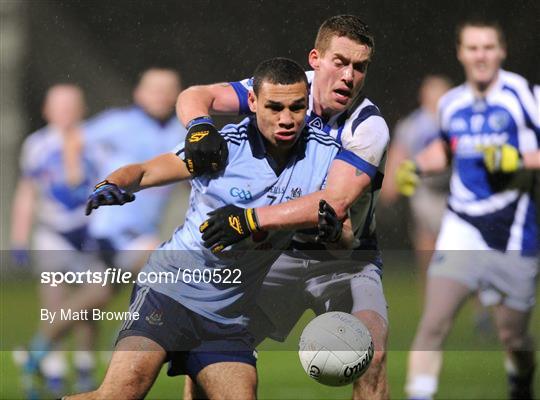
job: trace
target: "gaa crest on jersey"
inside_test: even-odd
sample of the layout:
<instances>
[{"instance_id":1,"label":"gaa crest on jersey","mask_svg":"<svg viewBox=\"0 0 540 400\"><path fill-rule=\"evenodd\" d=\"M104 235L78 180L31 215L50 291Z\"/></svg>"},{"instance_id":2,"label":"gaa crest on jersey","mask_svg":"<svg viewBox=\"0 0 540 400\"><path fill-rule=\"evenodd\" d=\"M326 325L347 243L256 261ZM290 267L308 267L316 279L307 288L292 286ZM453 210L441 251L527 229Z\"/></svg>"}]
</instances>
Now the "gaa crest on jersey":
<instances>
[{"instance_id":1,"label":"gaa crest on jersey","mask_svg":"<svg viewBox=\"0 0 540 400\"><path fill-rule=\"evenodd\" d=\"M497 131L501 131L505 130L508 126L510 121L510 117L508 113L503 110L496 110L491 113L488 117L488 124L491 129Z\"/></svg>"}]
</instances>

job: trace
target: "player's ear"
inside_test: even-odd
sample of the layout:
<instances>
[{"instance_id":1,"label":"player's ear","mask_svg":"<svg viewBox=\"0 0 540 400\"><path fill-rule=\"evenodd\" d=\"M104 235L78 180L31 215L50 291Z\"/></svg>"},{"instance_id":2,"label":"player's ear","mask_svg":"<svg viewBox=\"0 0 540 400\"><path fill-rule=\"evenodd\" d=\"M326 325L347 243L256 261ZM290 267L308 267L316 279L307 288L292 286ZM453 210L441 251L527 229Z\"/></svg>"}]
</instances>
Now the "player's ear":
<instances>
[{"instance_id":1,"label":"player's ear","mask_svg":"<svg viewBox=\"0 0 540 400\"><path fill-rule=\"evenodd\" d=\"M257 99L255 94L251 89L248 93L248 105L251 112L256 113L257 111Z\"/></svg>"},{"instance_id":2,"label":"player's ear","mask_svg":"<svg viewBox=\"0 0 540 400\"><path fill-rule=\"evenodd\" d=\"M319 68L320 58L320 54L318 50L316 49L312 49L309 54L308 56L308 60L310 65L313 69L314 70L318 70Z\"/></svg>"}]
</instances>

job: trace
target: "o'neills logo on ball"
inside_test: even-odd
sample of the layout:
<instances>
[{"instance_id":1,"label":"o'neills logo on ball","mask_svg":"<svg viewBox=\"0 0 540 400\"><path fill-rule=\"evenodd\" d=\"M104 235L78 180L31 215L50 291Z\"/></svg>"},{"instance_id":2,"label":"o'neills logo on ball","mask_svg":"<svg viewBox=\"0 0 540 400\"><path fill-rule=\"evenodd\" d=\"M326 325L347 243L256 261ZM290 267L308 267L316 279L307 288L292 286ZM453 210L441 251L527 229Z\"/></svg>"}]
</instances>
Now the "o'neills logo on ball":
<instances>
[{"instance_id":1,"label":"o'neills logo on ball","mask_svg":"<svg viewBox=\"0 0 540 400\"><path fill-rule=\"evenodd\" d=\"M311 365L309 371L309 376L317 380L319 379L321 371L320 370L317 366L313 365Z\"/></svg>"},{"instance_id":2,"label":"o'neills logo on ball","mask_svg":"<svg viewBox=\"0 0 540 400\"><path fill-rule=\"evenodd\" d=\"M373 343L371 343L369 347L366 355L357 363L351 366L346 366L343 372L344 377L348 378L353 377L355 378L364 371L366 367L370 362L373 356L374 352Z\"/></svg>"}]
</instances>

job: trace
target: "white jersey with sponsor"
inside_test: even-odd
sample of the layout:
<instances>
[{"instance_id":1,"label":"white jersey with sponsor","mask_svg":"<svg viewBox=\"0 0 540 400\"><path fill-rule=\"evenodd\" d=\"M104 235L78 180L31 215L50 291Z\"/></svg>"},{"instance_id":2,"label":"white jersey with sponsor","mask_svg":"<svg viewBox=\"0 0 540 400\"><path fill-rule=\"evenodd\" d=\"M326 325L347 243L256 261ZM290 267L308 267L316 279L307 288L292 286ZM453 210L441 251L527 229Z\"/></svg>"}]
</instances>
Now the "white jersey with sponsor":
<instances>
[{"instance_id":1,"label":"white jersey with sponsor","mask_svg":"<svg viewBox=\"0 0 540 400\"><path fill-rule=\"evenodd\" d=\"M64 141L61 133L50 126L48 126L33 133L24 141L20 161L22 175L32 180L38 189L39 197L39 202L36 208L37 212L37 222L49 230L60 233L67 233L86 227L87 219L84 214L85 206L88 195L91 191L97 176L95 162L92 162L86 149L83 150L80 160L83 178L77 185L70 185L67 181L63 152Z\"/></svg>"},{"instance_id":2,"label":"white jersey with sponsor","mask_svg":"<svg viewBox=\"0 0 540 400\"><path fill-rule=\"evenodd\" d=\"M478 230L490 248L502 251L518 250L525 254L535 254L538 249L538 228L536 220L536 207L531 198L534 183L533 174L527 171L521 171L515 174L490 174L484 165L482 148L486 146L508 144L517 148L520 154L538 150L540 141L540 112L531 87L525 79L516 74L500 70L497 81L484 97L478 99L469 85L464 84L451 90L440 100L439 109L442 138L448 143L453 155L453 166L450 189L449 209Z\"/></svg>"},{"instance_id":3,"label":"white jersey with sponsor","mask_svg":"<svg viewBox=\"0 0 540 400\"><path fill-rule=\"evenodd\" d=\"M379 110L370 100L360 95L346 111L334 116L327 121L315 113L313 104L314 80L314 71L308 71L306 74L310 88L308 113L306 118L308 126L320 129L338 141L343 148L335 158L349 163L360 171L367 174L371 179L370 187L352 206L350 210L353 229L358 242L356 248L362 250L376 250L377 246L375 230L375 206L382 183L386 159L387 147L390 139L388 127ZM245 114L250 113L247 98L248 92L252 87L252 78L237 82L230 82L236 92L240 103L240 113ZM316 247L308 245L304 248ZM380 265L380 259L376 264Z\"/></svg>"}]
</instances>

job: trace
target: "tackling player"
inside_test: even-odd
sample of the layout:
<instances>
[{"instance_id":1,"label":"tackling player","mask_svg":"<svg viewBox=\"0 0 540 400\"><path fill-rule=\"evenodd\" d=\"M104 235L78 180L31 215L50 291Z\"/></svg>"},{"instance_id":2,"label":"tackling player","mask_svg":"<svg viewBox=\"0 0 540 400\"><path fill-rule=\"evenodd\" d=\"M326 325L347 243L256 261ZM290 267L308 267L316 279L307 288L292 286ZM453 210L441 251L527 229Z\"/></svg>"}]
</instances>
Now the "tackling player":
<instances>
[{"instance_id":1,"label":"tackling player","mask_svg":"<svg viewBox=\"0 0 540 400\"><path fill-rule=\"evenodd\" d=\"M311 242L307 237L297 237L292 243L292 252L283 255L272 267L258 296L257 303L262 311L251 325L253 330L257 330L258 340L270 335L276 338L284 338L305 310L312 307L317 313L334 310L349 312L358 317L370 330L376 351L369 370L354 385L354 398L383 399L388 397L385 361L387 334L387 307L381 283L382 264L376 241L374 212L383 177L389 135L388 128L378 109L361 91L374 50L374 39L367 25L356 16L342 15L329 18L321 26L308 59L313 71L306 72L310 85L307 125L320 128L340 142L343 149L332 164L326 190L289 201L280 205L256 208L255 212L261 229L268 230L305 228L317 226L317 209L320 198L325 198L335 209L340 219L350 210L355 237L354 255L350 260L318 259L304 252L312 250L325 250L324 246ZM181 121L189 125L194 121L204 122L189 128L186 145L186 161L195 175L215 172L225 168L224 144L208 116L209 112L248 113L247 95L251 80L238 82L190 87L178 97L177 111ZM225 246L243 239L243 235L223 231L215 233L213 244ZM191 137L203 130L208 133L202 140L192 141ZM217 223L222 215L213 215L210 221ZM275 331L262 329L264 325L276 327ZM236 209L236 214L241 216L244 210ZM185 395L190 396L188 384ZM311 170L318 170L315 163Z\"/></svg>"},{"instance_id":2,"label":"tackling player","mask_svg":"<svg viewBox=\"0 0 540 400\"><path fill-rule=\"evenodd\" d=\"M254 73L254 91L249 93L248 104L255 117L247 119L237 125L227 125L221 132L227 145L228 170L211 180L205 177L193 178L190 205L184 225L152 255L142 271L146 275L152 273L169 272L182 277L174 282L139 283L135 286L129 311L139 313L140 319L125 322L103 383L97 391L72 398L144 398L165 361L170 361L169 375L189 374L203 389L208 398L253 399L256 395L256 376L253 340L246 328L246 311L251 305L264 276L278 253L267 250L286 248L294 232L279 232L261 233L227 251L216 254L204 248L204 241L211 228L202 224L207 214L226 204L244 206L246 219L230 212L225 221L227 231L249 232L258 230L253 207L284 201L295 191L309 193L320 189L325 182L327 171L339 148L333 139L314 129L305 127L305 118L308 102L306 77L300 66L291 60L279 58L262 62ZM103 205L122 204L133 199L132 192L149 187L190 178L190 174L182 158L185 146L182 142L173 153L163 155L144 163L126 166L114 172L98 185L88 201L88 212ZM315 171L310 167L316 162L322 167ZM277 189L281 193L273 197ZM230 280L232 270L234 279Z\"/></svg>"},{"instance_id":3,"label":"tackling player","mask_svg":"<svg viewBox=\"0 0 540 400\"><path fill-rule=\"evenodd\" d=\"M406 391L410 399L431 399L436 392L442 363L442 345L452 325L454 317L467 297L476 291L488 305L495 305L496 328L506 352L505 366L509 383L509 398L514 399L534 399L532 388L535 363L532 339L527 333L532 308L535 301L535 281L538 271L538 227L536 221L536 207L531 198L534 181L529 170L540 168L540 122L539 109L527 81L519 75L502 70L501 66L506 56L506 44L503 32L497 23L482 21L467 21L457 27L457 57L464 69L466 82L452 90L441 99L439 106L441 137L437 139L413 160L402 164L398 183L404 191L413 191L419 174L444 170L452 158L453 163L449 201L436 246L436 251L429 268L424 312L410 353Z\"/></svg>"}]
</instances>

